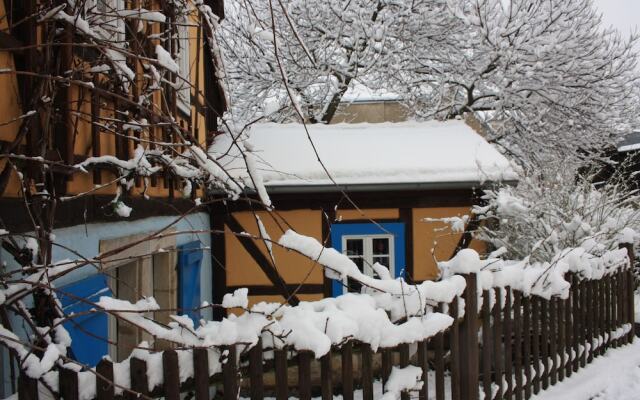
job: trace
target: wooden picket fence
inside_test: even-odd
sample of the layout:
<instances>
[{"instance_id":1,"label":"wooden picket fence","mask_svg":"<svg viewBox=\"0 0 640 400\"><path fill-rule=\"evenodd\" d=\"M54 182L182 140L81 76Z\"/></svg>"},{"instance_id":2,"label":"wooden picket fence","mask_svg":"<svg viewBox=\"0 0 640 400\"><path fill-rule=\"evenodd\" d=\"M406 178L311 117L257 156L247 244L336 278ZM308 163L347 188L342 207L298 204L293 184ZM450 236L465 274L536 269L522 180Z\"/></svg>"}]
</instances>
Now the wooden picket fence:
<instances>
[{"instance_id":1,"label":"wooden picket fence","mask_svg":"<svg viewBox=\"0 0 640 400\"><path fill-rule=\"evenodd\" d=\"M352 341L345 342L318 360L312 352L289 349L267 349L260 343L247 351L243 344L215 349L222 362L222 372L210 376L209 359L212 349L193 348L193 376L181 383L178 353L173 350L162 351L163 384L148 388L147 362L136 358L130 358L130 387L117 389L113 382L114 365L105 359L95 368L96 399L101 400L163 397L168 400L179 400L182 393L190 392L196 400L210 399L210 387L216 387L217 395L226 400L248 397L254 400L270 397L283 400L292 396L305 400L318 396L326 400L339 393L346 400L353 400L355 390L361 390L363 400L374 400L374 381L386 382L394 366L416 365L422 368L424 385L418 393L403 393L403 400L411 398L445 400L478 400L482 390L485 399L528 399L534 394L570 376L612 347L616 347L632 342L634 333L633 276L629 268L596 280L580 280L574 275L567 276L572 288L568 299L529 297L508 288L493 288L496 301L491 302L492 294L489 289L482 293L482 307L478 308L477 278L475 274L465 275L467 287L463 295L465 302L465 317L458 319L458 298L449 304L439 304L435 309L455 317L455 322L447 331L417 344L402 344L395 348L381 348L374 352L369 344ZM78 372L59 367L59 397L74 400L80 398ZM38 382L21 374L18 386L18 399L37 400L39 395Z\"/></svg>"}]
</instances>

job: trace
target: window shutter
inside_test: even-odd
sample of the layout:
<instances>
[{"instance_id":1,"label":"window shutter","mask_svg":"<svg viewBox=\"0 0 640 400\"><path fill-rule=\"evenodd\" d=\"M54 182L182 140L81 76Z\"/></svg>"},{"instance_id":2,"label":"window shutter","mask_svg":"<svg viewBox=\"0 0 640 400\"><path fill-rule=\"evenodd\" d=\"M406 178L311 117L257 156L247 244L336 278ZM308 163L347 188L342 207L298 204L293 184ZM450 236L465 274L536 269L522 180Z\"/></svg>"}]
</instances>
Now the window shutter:
<instances>
[{"instance_id":1,"label":"window shutter","mask_svg":"<svg viewBox=\"0 0 640 400\"><path fill-rule=\"evenodd\" d=\"M194 309L199 307L201 303L200 278L201 263L203 256L202 243L199 241L195 241L179 246L178 247L178 278L179 282L178 295L178 306L181 310L181 313L190 317L197 326L200 318L200 312Z\"/></svg>"},{"instance_id":2,"label":"window shutter","mask_svg":"<svg viewBox=\"0 0 640 400\"><path fill-rule=\"evenodd\" d=\"M94 366L100 361L103 356L108 354L108 315L101 312L90 314L82 315L63 323L72 338L71 351L71 356L81 363ZM65 314L85 312L95 307L75 298L83 298L95 303L103 296L112 297L112 293L107 284L105 276L101 275L95 275L60 288L59 299Z\"/></svg>"}]
</instances>

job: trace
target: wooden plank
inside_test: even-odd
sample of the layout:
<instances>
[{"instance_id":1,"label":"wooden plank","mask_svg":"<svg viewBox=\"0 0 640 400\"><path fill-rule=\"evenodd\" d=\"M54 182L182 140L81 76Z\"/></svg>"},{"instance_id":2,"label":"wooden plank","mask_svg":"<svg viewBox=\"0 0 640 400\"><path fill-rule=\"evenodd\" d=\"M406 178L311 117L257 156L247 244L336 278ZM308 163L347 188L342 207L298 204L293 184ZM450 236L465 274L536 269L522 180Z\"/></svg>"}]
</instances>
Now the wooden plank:
<instances>
[{"instance_id":1,"label":"wooden plank","mask_svg":"<svg viewBox=\"0 0 640 400\"><path fill-rule=\"evenodd\" d=\"M482 378L484 397L486 399L492 399L492 352L493 337L491 333L491 292L488 290L483 290L482 323Z\"/></svg>"},{"instance_id":2,"label":"wooden plank","mask_svg":"<svg viewBox=\"0 0 640 400\"><path fill-rule=\"evenodd\" d=\"M362 374L361 381L363 393L363 400L373 400L374 396L373 389L373 375L372 354L372 350L370 345L364 342L361 347L361 356Z\"/></svg>"},{"instance_id":3,"label":"wooden plank","mask_svg":"<svg viewBox=\"0 0 640 400\"><path fill-rule=\"evenodd\" d=\"M558 380L560 381L564 380L565 374L566 351L565 344L566 323L565 320L565 301L559 297L557 300L558 332Z\"/></svg>"},{"instance_id":4,"label":"wooden plank","mask_svg":"<svg viewBox=\"0 0 640 400\"><path fill-rule=\"evenodd\" d=\"M172 350L165 350L162 356L163 360L163 397L167 400L180 400L180 379L178 355L176 351Z\"/></svg>"},{"instance_id":5,"label":"wooden plank","mask_svg":"<svg viewBox=\"0 0 640 400\"><path fill-rule=\"evenodd\" d=\"M514 299L513 304L514 335L513 347L514 359L514 371L515 379L514 392L516 400L523 400L523 392L522 343L522 294L518 291L514 291L513 294Z\"/></svg>"},{"instance_id":6,"label":"wooden plank","mask_svg":"<svg viewBox=\"0 0 640 400\"><path fill-rule=\"evenodd\" d=\"M227 352L227 361L222 366L222 380L224 387L224 400L237 400L240 388L238 384L238 357L236 351L236 346L229 346L227 347L223 347L223 353ZM204 400L209 398L209 367L206 363L207 369L204 368L205 363L201 360L202 368L201 378L204 382L205 376L207 382L205 395L205 387L203 382L196 381L196 400ZM204 350L200 353L203 358L207 356L207 351L204 349L196 349L199 350ZM198 398L198 390L202 390L202 395L207 397ZM193 357L195 362L195 358L196 354L194 353Z\"/></svg>"},{"instance_id":7,"label":"wooden plank","mask_svg":"<svg viewBox=\"0 0 640 400\"><path fill-rule=\"evenodd\" d=\"M583 280L579 283L580 287L580 324L581 328L580 337L580 345L582 346L582 350L580 356L580 367L582 368L586 366L587 354L588 328L588 317L589 319L588 310L588 285L586 280Z\"/></svg>"},{"instance_id":8,"label":"wooden plank","mask_svg":"<svg viewBox=\"0 0 640 400\"><path fill-rule=\"evenodd\" d=\"M342 346L341 351L341 364L342 386L342 390L343 400L353 400L354 395L353 394L353 342L349 341Z\"/></svg>"},{"instance_id":9,"label":"wooden plank","mask_svg":"<svg viewBox=\"0 0 640 400\"><path fill-rule=\"evenodd\" d=\"M505 399L512 399L513 389L513 370L512 347L512 338L513 332L511 310L512 312L512 296L511 287L505 288L506 293L505 304L503 312L504 340L504 366L506 386L505 391Z\"/></svg>"},{"instance_id":10,"label":"wooden plank","mask_svg":"<svg viewBox=\"0 0 640 400\"><path fill-rule=\"evenodd\" d=\"M115 388L113 384L114 378L113 366L112 362L105 358L104 358L96 365L96 371L97 375L96 380L96 394L97 400L113 400L115 395ZM174 399L168 398L168 400L176 400Z\"/></svg>"},{"instance_id":11,"label":"wooden plank","mask_svg":"<svg viewBox=\"0 0 640 400\"><path fill-rule=\"evenodd\" d=\"M635 335L635 317L634 294L634 278L632 268L626 271L627 278L626 283L628 306L628 314L629 318L627 322L628 322L631 328L627 336L627 342L632 343L634 339ZM633 266L634 257L633 256L633 248L631 245L630 251L631 265Z\"/></svg>"},{"instance_id":12,"label":"wooden plank","mask_svg":"<svg viewBox=\"0 0 640 400\"><path fill-rule=\"evenodd\" d=\"M564 302L565 318L564 316L565 330L565 349L566 353L565 370L565 376L569 378L572 374L573 362L573 356L572 352L573 346L573 341L572 337L573 331L573 323L571 314L572 312L572 301L573 293L572 289L570 289L568 298ZM567 281L571 283L571 277L570 275L566 277Z\"/></svg>"},{"instance_id":13,"label":"wooden plank","mask_svg":"<svg viewBox=\"0 0 640 400\"><path fill-rule=\"evenodd\" d=\"M469 274L464 276L466 281L466 287L463 295L465 303L465 311L464 318L460 326L460 358L466 361L461 365L460 376L460 395L462 399L469 400L478 400L479 396L479 355L478 332L479 327L478 314L478 305L477 278L476 274Z\"/></svg>"},{"instance_id":14,"label":"wooden plank","mask_svg":"<svg viewBox=\"0 0 640 400\"><path fill-rule=\"evenodd\" d=\"M399 346L398 344L399 359L399 363L401 368L407 367L409 364L409 345L407 344L400 344ZM401 400L409 400L410 396L408 392L403 391L401 394Z\"/></svg>"},{"instance_id":15,"label":"wooden plank","mask_svg":"<svg viewBox=\"0 0 640 400\"><path fill-rule=\"evenodd\" d=\"M250 389L250 398L253 400L259 400L264 398L263 364L263 350L262 341L258 340L256 344L249 352L249 367Z\"/></svg>"},{"instance_id":16,"label":"wooden plank","mask_svg":"<svg viewBox=\"0 0 640 400\"><path fill-rule=\"evenodd\" d=\"M461 392L461 356L460 351L464 346L461 342L462 339L460 333L460 322L458 319L458 298L456 297L449 306L449 314L454 320L453 324L449 329L450 357L451 391L451 400L460 400Z\"/></svg>"},{"instance_id":17,"label":"wooden plank","mask_svg":"<svg viewBox=\"0 0 640 400\"><path fill-rule=\"evenodd\" d=\"M586 282L586 289L587 313L586 317L587 327L587 341L589 350L587 356L587 363L591 363L594 358L594 354L593 343L595 338L594 309L594 282L590 280Z\"/></svg>"},{"instance_id":18,"label":"wooden plank","mask_svg":"<svg viewBox=\"0 0 640 400\"><path fill-rule=\"evenodd\" d=\"M288 400L288 384L287 361L287 352L286 347L283 349L278 349L274 350L274 362L275 366L276 386L276 400Z\"/></svg>"},{"instance_id":19,"label":"wooden plank","mask_svg":"<svg viewBox=\"0 0 640 400\"><path fill-rule=\"evenodd\" d=\"M541 298L533 296L531 300L532 312L532 362L534 373L532 380L533 393L536 394L540 392L541 376L542 372L540 366L541 357L540 350L540 340L541 330L540 332L541 320L540 310Z\"/></svg>"},{"instance_id":20,"label":"wooden plank","mask_svg":"<svg viewBox=\"0 0 640 400\"><path fill-rule=\"evenodd\" d=\"M523 330L523 360L525 381L524 390L524 398L528 399L532 396L531 373L532 364L531 366L531 300L529 296L525 296L522 298Z\"/></svg>"},{"instance_id":21,"label":"wooden plank","mask_svg":"<svg viewBox=\"0 0 640 400\"><path fill-rule=\"evenodd\" d=\"M432 342L434 348L435 366L435 378L436 400L445 400L445 379L444 375L445 371L444 348L444 333L439 333L434 338ZM444 308L443 303L438 303L438 312L442 312Z\"/></svg>"},{"instance_id":22,"label":"wooden plank","mask_svg":"<svg viewBox=\"0 0 640 400\"><path fill-rule=\"evenodd\" d=\"M571 309L573 330L572 332L573 352L574 350L572 371L576 373L579 368L580 355L579 351L581 336L581 322L580 313L581 313L579 277L573 273L571 276L571 298L572 302Z\"/></svg>"},{"instance_id":23,"label":"wooden plank","mask_svg":"<svg viewBox=\"0 0 640 400\"><path fill-rule=\"evenodd\" d=\"M606 310L605 287L604 283L605 281L604 277L598 281L599 307L598 316L599 314L599 334L601 342L600 351L600 355L604 355L606 351L606 342L605 338L606 334Z\"/></svg>"},{"instance_id":24,"label":"wooden plank","mask_svg":"<svg viewBox=\"0 0 640 400\"><path fill-rule=\"evenodd\" d=\"M298 360L298 382L299 400L311 400L311 361L313 357L311 351L299 351L297 356Z\"/></svg>"},{"instance_id":25,"label":"wooden plank","mask_svg":"<svg viewBox=\"0 0 640 400\"><path fill-rule=\"evenodd\" d=\"M38 400L38 380L31 378L24 373L24 371L21 371L18 380L18 400Z\"/></svg>"},{"instance_id":26,"label":"wooden plank","mask_svg":"<svg viewBox=\"0 0 640 400\"><path fill-rule=\"evenodd\" d=\"M148 396L149 390L148 391L147 368L146 361L133 357L130 360L130 369L131 389L133 393L129 392L125 393L125 397L129 399L136 399L141 396Z\"/></svg>"},{"instance_id":27,"label":"wooden plank","mask_svg":"<svg viewBox=\"0 0 640 400\"><path fill-rule=\"evenodd\" d=\"M79 395L78 376L77 372L67 368L61 367L58 369L59 375L59 388L61 397L66 400L79 400Z\"/></svg>"},{"instance_id":28,"label":"wooden plank","mask_svg":"<svg viewBox=\"0 0 640 400\"><path fill-rule=\"evenodd\" d=\"M540 299L541 327L541 342L540 340L542 368L541 383L542 389L547 389L549 386L549 340L550 342L549 333L549 324L548 301L544 299Z\"/></svg>"},{"instance_id":29,"label":"wooden plank","mask_svg":"<svg viewBox=\"0 0 640 400\"><path fill-rule=\"evenodd\" d=\"M557 298L553 297L548 301L549 323L549 334L548 336L550 365L549 380L550 385L555 385L557 382L557 334L558 330L557 307Z\"/></svg>"},{"instance_id":30,"label":"wooden plank","mask_svg":"<svg viewBox=\"0 0 640 400\"><path fill-rule=\"evenodd\" d=\"M209 372L208 353L207 349L201 348L197 348L193 350L194 378L195 400L208 400L209 396ZM224 393L223 398L226 400L234 398L237 390L234 386L236 365L235 352L235 345L229 348L222 348L223 353L228 350L227 358L223 358L223 386Z\"/></svg>"},{"instance_id":31,"label":"wooden plank","mask_svg":"<svg viewBox=\"0 0 640 400\"><path fill-rule=\"evenodd\" d=\"M611 275L604 276L605 305L605 322L606 320L605 328L607 335L607 349L610 348L612 343L611 338L611 333L613 329L612 318L612 304L611 281Z\"/></svg>"},{"instance_id":32,"label":"wooden plank","mask_svg":"<svg viewBox=\"0 0 640 400\"><path fill-rule=\"evenodd\" d=\"M381 354L381 371L383 387L385 386L387 382L392 369L392 350L388 348L384 348L380 350Z\"/></svg>"},{"instance_id":33,"label":"wooden plank","mask_svg":"<svg viewBox=\"0 0 640 400\"><path fill-rule=\"evenodd\" d=\"M333 371L332 366L332 353L330 350L328 353L321 357L320 361L321 367L321 394L323 400L333 400L333 394L332 375Z\"/></svg>"},{"instance_id":34,"label":"wooden plank","mask_svg":"<svg viewBox=\"0 0 640 400\"><path fill-rule=\"evenodd\" d=\"M428 386L429 381L428 376L429 365L428 360L428 343L426 340L418 343L418 350L417 348L418 356L418 365L422 370L422 377L423 385L419 393L419 400L428 400L429 394Z\"/></svg>"},{"instance_id":35,"label":"wooden plank","mask_svg":"<svg viewBox=\"0 0 640 400\"><path fill-rule=\"evenodd\" d=\"M495 376L494 381L497 386L494 398L496 400L502 400L504 391L503 382L504 360L502 346L502 339L503 335L502 328L501 295L502 289L498 288L494 288L496 301L492 310L493 318L493 330L492 334L493 342L493 353L495 358L494 362L495 364Z\"/></svg>"}]
</instances>

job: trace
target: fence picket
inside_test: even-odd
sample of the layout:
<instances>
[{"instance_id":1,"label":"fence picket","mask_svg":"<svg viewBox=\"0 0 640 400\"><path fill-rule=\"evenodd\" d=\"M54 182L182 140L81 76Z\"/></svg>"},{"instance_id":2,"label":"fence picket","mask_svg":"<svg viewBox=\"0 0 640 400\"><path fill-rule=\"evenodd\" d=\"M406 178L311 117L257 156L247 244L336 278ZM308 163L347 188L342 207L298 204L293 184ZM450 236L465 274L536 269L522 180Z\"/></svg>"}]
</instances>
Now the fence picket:
<instances>
[{"instance_id":1,"label":"fence picket","mask_svg":"<svg viewBox=\"0 0 640 400\"><path fill-rule=\"evenodd\" d=\"M410 357L409 350L409 344L405 343L398 346L399 358L400 367L403 368L408 366ZM404 391L401 394L401 400L409 400L410 397L408 392Z\"/></svg>"},{"instance_id":2,"label":"fence picket","mask_svg":"<svg viewBox=\"0 0 640 400\"><path fill-rule=\"evenodd\" d=\"M572 346L572 329L571 310L572 312L571 299L572 293L573 292L569 291L569 297L563 301L564 317L564 343L563 350L565 355L564 358L564 377L570 377L572 373ZM570 277L565 278L570 282Z\"/></svg>"},{"instance_id":3,"label":"fence picket","mask_svg":"<svg viewBox=\"0 0 640 400\"><path fill-rule=\"evenodd\" d=\"M131 392L126 392L125 397L129 399L136 399L141 396L147 396L149 391L148 392L147 368L146 361L133 357L130 360L130 366Z\"/></svg>"},{"instance_id":4,"label":"fence picket","mask_svg":"<svg viewBox=\"0 0 640 400\"><path fill-rule=\"evenodd\" d=\"M502 348L502 339L503 335L502 330L502 324L501 295L502 289L498 288L494 288L496 300L493 309L493 330L492 334L493 338L493 348L495 368L495 382L497 386L494 400L502 400L504 392L503 382L504 360L502 357L503 353Z\"/></svg>"},{"instance_id":5,"label":"fence picket","mask_svg":"<svg viewBox=\"0 0 640 400\"><path fill-rule=\"evenodd\" d=\"M21 371L18 380L18 400L38 400L38 381L30 377L23 371Z\"/></svg>"},{"instance_id":6,"label":"fence picket","mask_svg":"<svg viewBox=\"0 0 640 400\"><path fill-rule=\"evenodd\" d=\"M419 400L428 400L429 395L428 386L429 381L428 376L428 349L427 344L429 343L425 340L418 343L418 364L422 371L422 377L423 385L419 393Z\"/></svg>"},{"instance_id":7,"label":"fence picket","mask_svg":"<svg viewBox=\"0 0 640 400\"><path fill-rule=\"evenodd\" d=\"M388 348L384 348L380 350L381 354L381 371L383 387L387 382L392 369L392 350Z\"/></svg>"},{"instance_id":8,"label":"fence picket","mask_svg":"<svg viewBox=\"0 0 640 400\"><path fill-rule=\"evenodd\" d=\"M341 351L341 367L343 400L353 400L353 342L349 341L342 346Z\"/></svg>"},{"instance_id":9,"label":"fence picket","mask_svg":"<svg viewBox=\"0 0 640 400\"><path fill-rule=\"evenodd\" d=\"M288 400L288 384L287 361L287 351L286 347L283 349L278 349L274 350L274 361L276 381L276 400Z\"/></svg>"},{"instance_id":10,"label":"fence picket","mask_svg":"<svg viewBox=\"0 0 640 400\"><path fill-rule=\"evenodd\" d=\"M435 361L435 378L436 400L445 400L445 379L444 374L445 370L444 359L444 333L438 333L434 338L433 343L434 347ZM438 312L442 312L444 308L442 303L439 303L438 308Z\"/></svg>"},{"instance_id":11,"label":"fence picket","mask_svg":"<svg viewBox=\"0 0 640 400\"><path fill-rule=\"evenodd\" d=\"M309 351L298 351L298 382L299 400L311 400L311 365L312 353Z\"/></svg>"},{"instance_id":12,"label":"fence picket","mask_svg":"<svg viewBox=\"0 0 640 400\"><path fill-rule=\"evenodd\" d=\"M633 252L633 245L630 248L630 254L631 266L626 272L626 289L628 304L627 302L628 310L628 314L627 314L629 318L626 322L630 325L630 330L627 335L627 342L632 343L634 339L635 333L635 322L634 289L634 282L633 271L632 271L634 259Z\"/></svg>"},{"instance_id":13,"label":"fence picket","mask_svg":"<svg viewBox=\"0 0 640 400\"><path fill-rule=\"evenodd\" d=\"M209 397L209 372L208 353L207 349L201 348L195 348L193 352L195 400L207 400ZM224 400L235 399L237 392L237 384L235 384L236 376L236 353L235 346L223 347L223 353L228 350L226 361L223 365Z\"/></svg>"},{"instance_id":14,"label":"fence picket","mask_svg":"<svg viewBox=\"0 0 640 400\"><path fill-rule=\"evenodd\" d=\"M531 362L531 300L529 296L525 296L522 298L523 330L523 359L525 383L524 384L524 398L529 399L532 393L531 376L531 371L532 367Z\"/></svg>"},{"instance_id":15,"label":"fence picket","mask_svg":"<svg viewBox=\"0 0 640 400\"><path fill-rule=\"evenodd\" d=\"M363 400L373 400L373 375L372 354L372 350L370 345L364 342L361 347L361 354L362 376L361 378L363 394Z\"/></svg>"},{"instance_id":16,"label":"fence picket","mask_svg":"<svg viewBox=\"0 0 640 400\"><path fill-rule=\"evenodd\" d=\"M450 360L451 386L451 400L460 400L461 391L460 389L461 383L460 379L461 373L461 358L460 349L464 346L460 346L461 342L459 342L465 338L461 338L460 334L458 316L458 298L454 298L452 302L449 306L449 314L454 320L453 324L449 330L450 355L451 361Z\"/></svg>"},{"instance_id":17,"label":"fence picket","mask_svg":"<svg viewBox=\"0 0 640 400\"><path fill-rule=\"evenodd\" d=\"M511 314L512 308L512 292L510 287L505 288L506 294L505 303L503 312L504 314L503 320L504 332L504 368L506 384L505 393L505 398L510 399L512 398L514 386L513 385L513 370L512 347L512 318Z\"/></svg>"},{"instance_id":18,"label":"fence picket","mask_svg":"<svg viewBox=\"0 0 640 400\"><path fill-rule=\"evenodd\" d=\"M522 400L523 390L522 350L522 315L521 311L522 301L522 295L519 291L514 291L513 311L514 329L513 348L512 350L514 354L514 369L515 379L514 392L516 400Z\"/></svg>"},{"instance_id":19,"label":"fence picket","mask_svg":"<svg viewBox=\"0 0 640 400\"><path fill-rule=\"evenodd\" d=\"M249 351L249 367L250 389L250 396L251 400L259 400L264 398L263 366L263 350L262 341L259 339L255 346Z\"/></svg>"},{"instance_id":20,"label":"fence picket","mask_svg":"<svg viewBox=\"0 0 640 400\"><path fill-rule=\"evenodd\" d=\"M78 400L79 396L78 377L77 372L67 368L63 367L59 369L59 388L61 397L66 400Z\"/></svg>"},{"instance_id":21,"label":"fence picket","mask_svg":"<svg viewBox=\"0 0 640 400\"><path fill-rule=\"evenodd\" d=\"M180 400L180 381L178 355L177 352L173 350L165 350L163 353L163 393L166 400Z\"/></svg>"},{"instance_id":22,"label":"fence picket","mask_svg":"<svg viewBox=\"0 0 640 400\"><path fill-rule=\"evenodd\" d=\"M549 386L549 374L550 370L549 359L549 326L548 301L540 298L540 311L541 317L540 321L541 325L541 343L540 341L541 351L542 366L541 385L542 389L547 389Z\"/></svg>"},{"instance_id":23,"label":"fence picket","mask_svg":"<svg viewBox=\"0 0 640 400\"><path fill-rule=\"evenodd\" d=\"M540 325L541 327L540 308L541 300L538 296L531 299L532 305L532 362L534 371L534 375L532 380L533 392L535 394L539 393L541 381L541 373L542 373L540 365Z\"/></svg>"},{"instance_id":24,"label":"fence picket","mask_svg":"<svg viewBox=\"0 0 640 400\"><path fill-rule=\"evenodd\" d=\"M491 346L493 342L493 339L491 333L491 298L489 290L483 290L482 323L482 376L484 396L485 399L491 399L492 397L492 350Z\"/></svg>"},{"instance_id":25,"label":"fence picket","mask_svg":"<svg viewBox=\"0 0 640 400\"><path fill-rule=\"evenodd\" d=\"M332 364L332 352L330 351L322 357L320 361L321 367L321 392L323 400L333 400L333 394L332 375L333 371Z\"/></svg>"},{"instance_id":26,"label":"fence picket","mask_svg":"<svg viewBox=\"0 0 640 400\"><path fill-rule=\"evenodd\" d=\"M115 393L115 388L113 384L114 379L113 366L112 362L105 358L104 358L96 365L96 394L97 400L113 400ZM167 400L173 400L172 398Z\"/></svg>"},{"instance_id":27,"label":"fence picket","mask_svg":"<svg viewBox=\"0 0 640 400\"><path fill-rule=\"evenodd\" d=\"M548 301L549 321L549 333L548 337L549 351L550 363L549 384L554 386L557 382L557 345L558 327L557 298L553 297Z\"/></svg>"},{"instance_id":28,"label":"fence picket","mask_svg":"<svg viewBox=\"0 0 640 400\"><path fill-rule=\"evenodd\" d=\"M459 353L461 358L466 361L460 371L460 396L466 400L478 400L479 396L479 348L478 335L479 331L478 312L478 307L477 278L476 274L465 274L466 286L463 295L465 303L465 314L460 327L460 348Z\"/></svg>"}]
</instances>

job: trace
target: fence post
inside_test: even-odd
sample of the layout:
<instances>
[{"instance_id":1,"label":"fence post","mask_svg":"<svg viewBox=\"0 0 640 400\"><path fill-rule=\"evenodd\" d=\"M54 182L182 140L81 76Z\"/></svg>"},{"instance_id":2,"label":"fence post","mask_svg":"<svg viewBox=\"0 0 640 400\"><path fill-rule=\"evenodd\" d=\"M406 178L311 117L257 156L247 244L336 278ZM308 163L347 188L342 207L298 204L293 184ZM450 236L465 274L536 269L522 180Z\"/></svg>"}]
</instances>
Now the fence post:
<instances>
[{"instance_id":1,"label":"fence post","mask_svg":"<svg viewBox=\"0 0 640 400\"><path fill-rule=\"evenodd\" d=\"M164 380L163 385L163 392L165 400L180 400L180 385L179 362L178 355L175 350L165 350L162 355L163 361L163 376Z\"/></svg>"},{"instance_id":2,"label":"fence post","mask_svg":"<svg viewBox=\"0 0 640 400\"><path fill-rule=\"evenodd\" d=\"M251 400L259 400L264 398L263 369L263 348L261 339L258 339L258 341L254 347L249 351L249 364L250 386L250 396Z\"/></svg>"},{"instance_id":3,"label":"fence post","mask_svg":"<svg viewBox=\"0 0 640 400\"><path fill-rule=\"evenodd\" d=\"M476 274L468 274L464 276L466 281L466 287L463 295L465 302L465 313L464 318L460 326L460 358L466 361L461 365L460 372L460 378L461 386L460 390L461 400L479 400L479 365L478 320L478 309L477 278Z\"/></svg>"},{"instance_id":4,"label":"fence post","mask_svg":"<svg viewBox=\"0 0 640 400\"><path fill-rule=\"evenodd\" d=\"M622 323L631 323L631 329L626 339L623 339L623 343L627 342L631 343L635 335L635 321L634 298L633 270L635 263L635 258L634 247L632 243L621 243L619 246L626 249L629 260L629 268L621 275L626 282L622 287L626 293L625 300L628 303L622 306L626 308L626 320L623 320Z\"/></svg>"},{"instance_id":5,"label":"fence post","mask_svg":"<svg viewBox=\"0 0 640 400\"><path fill-rule=\"evenodd\" d=\"M238 398L239 388L238 382L237 355L237 350L235 344L224 348L224 351L228 351L227 359L222 368L223 370L224 400L234 400ZM206 383L202 377L203 382L200 384L204 396L204 389L206 389L206 399L209 399L208 390L209 387L208 382L208 362L207 365L207 369L203 371L203 374L206 378ZM207 355L206 349L196 349L201 351L202 357L208 356ZM199 390L196 390L196 400L200 400L197 395ZM194 354L194 363L196 359L196 354ZM205 365L204 360L201 365ZM204 375L204 371L206 371L206 375Z\"/></svg>"},{"instance_id":6,"label":"fence post","mask_svg":"<svg viewBox=\"0 0 640 400\"><path fill-rule=\"evenodd\" d=\"M58 369L59 373L59 389L61 397L66 400L79 400L79 395L78 376L77 372L67 368L62 367Z\"/></svg>"},{"instance_id":7,"label":"fence post","mask_svg":"<svg viewBox=\"0 0 640 400\"><path fill-rule=\"evenodd\" d=\"M104 358L96 365L96 371L98 375L96 378L96 396L97 400L113 400L115 395L115 389L113 384L114 380L113 366L112 362L105 358ZM169 400L175 400L170 398L169 398Z\"/></svg>"},{"instance_id":8,"label":"fence post","mask_svg":"<svg viewBox=\"0 0 640 400\"><path fill-rule=\"evenodd\" d=\"M20 371L20 374L18 380L18 400L38 400L38 381L28 376L24 371Z\"/></svg>"}]
</instances>

